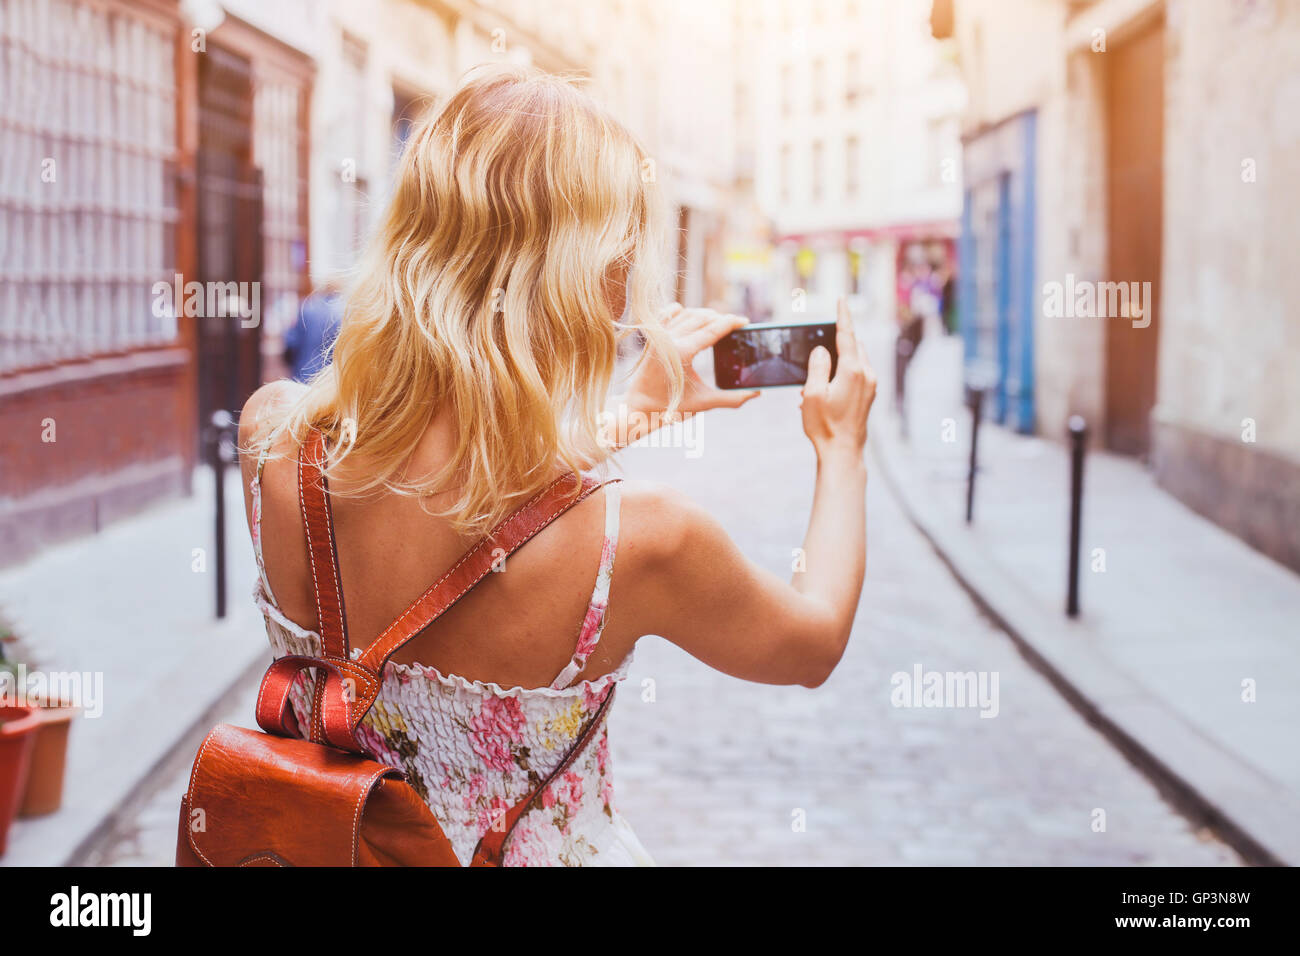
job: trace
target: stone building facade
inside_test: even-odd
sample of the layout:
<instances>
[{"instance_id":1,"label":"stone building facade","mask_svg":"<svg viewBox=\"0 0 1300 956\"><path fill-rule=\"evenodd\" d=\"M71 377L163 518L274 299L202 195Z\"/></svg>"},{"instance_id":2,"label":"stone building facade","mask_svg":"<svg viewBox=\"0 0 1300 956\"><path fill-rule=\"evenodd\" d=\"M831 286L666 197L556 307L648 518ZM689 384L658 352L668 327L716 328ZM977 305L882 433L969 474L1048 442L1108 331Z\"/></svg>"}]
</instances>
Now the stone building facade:
<instances>
[{"instance_id":1,"label":"stone building facade","mask_svg":"<svg viewBox=\"0 0 1300 956\"><path fill-rule=\"evenodd\" d=\"M983 173L971 165L1007 124L1032 122L1032 250L1024 277L1033 409L1024 429L1061 438L1069 415L1083 415L1096 444L1149 462L1158 481L1185 502L1273 557L1300 570L1300 346L1300 275L1289 265L1300 210L1300 66L1300 5L1290 0L1203 4L1192 0L1042 0L1012 5L986 0L935 0L931 17L937 34L955 38L970 98L962 123L968 188L966 236L980 246L979 207L969 190ZM963 321L996 323L1000 277L993 271L989 306ZM1149 294L1126 304L1109 295L1119 282ZM1056 308L1062 289L1077 291L1079 310ZM1019 167L994 168L991 175L1015 175Z\"/></svg>"}]
</instances>

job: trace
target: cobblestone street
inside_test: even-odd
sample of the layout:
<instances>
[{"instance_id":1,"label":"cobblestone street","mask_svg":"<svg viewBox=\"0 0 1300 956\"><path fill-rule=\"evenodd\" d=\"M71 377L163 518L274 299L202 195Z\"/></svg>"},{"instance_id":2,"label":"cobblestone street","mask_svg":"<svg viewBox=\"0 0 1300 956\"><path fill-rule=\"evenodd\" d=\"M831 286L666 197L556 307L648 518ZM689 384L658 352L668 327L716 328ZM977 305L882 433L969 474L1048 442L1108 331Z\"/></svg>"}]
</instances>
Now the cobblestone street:
<instances>
[{"instance_id":1,"label":"cobblestone street","mask_svg":"<svg viewBox=\"0 0 1300 956\"><path fill-rule=\"evenodd\" d=\"M1219 865L1239 863L1236 853L1174 812L1146 779L1076 713L980 612L874 476L869 481L867 581L852 641L832 679L816 690L751 685L715 673L658 637L643 640L611 719L617 802L660 864L944 864ZM667 433L664 440L694 447L633 448L625 454L628 477L670 480L716 512L747 553L774 571L788 575L792 550L800 545L811 499L813 459L799 428L795 389L769 391L740 411L715 413L701 420L697 431ZM158 791L126 816L87 862L126 865L171 863L178 803L188 766L176 766L159 775ZM922 670L996 674L996 716L984 718L978 707L908 708L891 706L891 675ZM227 720L251 724L252 686L231 705Z\"/></svg>"},{"instance_id":2,"label":"cobblestone street","mask_svg":"<svg viewBox=\"0 0 1300 956\"><path fill-rule=\"evenodd\" d=\"M868 480L868 554L866 583L851 644L831 679L815 690L746 684L710 670L659 638L643 639L612 720L618 801L646 845L661 864L1220 864L1237 862L1236 854L1214 838L1194 832L1135 768L1081 718L980 612L873 474ZM683 448L633 448L627 454L627 476L670 481L715 511L748 554L784 577L805 530L812 489L813 455L800 430L796 389L776 389L736 411L702 417L690 459ZM891 675L919 666L929 671L990 672L998 674L998 716L982 719L977 709L904 709L890 706ZM1105 810L1105 832L1092 831L1094 810ZM654 703L642 702L642 683L653 679ZM873 412L874 427L888 427L883 415ZM795 829L802 810L807 829Z\"/></svg>"}]
</instances>

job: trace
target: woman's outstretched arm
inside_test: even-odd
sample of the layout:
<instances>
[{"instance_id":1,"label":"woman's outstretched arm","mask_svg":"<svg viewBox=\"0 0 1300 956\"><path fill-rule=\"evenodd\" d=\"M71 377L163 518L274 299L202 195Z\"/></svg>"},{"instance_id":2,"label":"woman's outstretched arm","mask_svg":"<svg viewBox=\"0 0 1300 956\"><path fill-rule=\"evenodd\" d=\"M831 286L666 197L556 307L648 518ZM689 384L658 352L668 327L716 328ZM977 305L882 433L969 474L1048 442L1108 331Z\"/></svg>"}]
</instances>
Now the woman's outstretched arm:
<instances>
[{"instance_id":1,"label":"woman's outstretched arm","mask_svg":"<svg viewBox=\"0 0 1300 956\"><path fill-rule=\"evenodd\" d=\"M847 308L841 301L837 328L838 369L830 381L830 356L823 348L814 352L802 398L803 426L818 456L814 500L804 547L805 568L788 583L747 560L714 516L679 493L659 486L630 482L625 498L626 554L619 556L627 577L615 576L612 612L633 614L646 633L660 634L714 668L740 678L764 683L818 685L828 677L845 650L861 590L865 566L865 468L863 457L869 411L875 395L875 376L856 341Z\"/></svg>"}]
</instances>

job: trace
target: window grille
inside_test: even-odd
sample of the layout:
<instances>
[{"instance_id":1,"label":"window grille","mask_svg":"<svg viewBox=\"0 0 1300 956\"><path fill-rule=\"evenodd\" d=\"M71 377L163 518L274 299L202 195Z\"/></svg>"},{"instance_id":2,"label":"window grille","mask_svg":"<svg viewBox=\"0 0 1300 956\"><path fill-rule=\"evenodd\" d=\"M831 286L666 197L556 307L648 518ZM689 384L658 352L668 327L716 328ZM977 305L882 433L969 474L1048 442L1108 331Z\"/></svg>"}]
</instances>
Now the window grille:
<instances>
[{"instance_id":1,"label":"window grille","mask_svg":"<svg viewBox=\"0 0 1300 956\"><path fill-rule=\"evenodd\" d=\"M93 6L68 0L0 0L0 373L167 344L178 336L174 314L154 315L153 283L172 280L177 216L174 173L176 88L172 32L115 7Z\"/></svg>"},{"instance_id":2,"label":"window grille","mask_svg":"<svg viewBox=\"0 0 1300 956\"><path fill-rule=\"evenodd\" d=\"M303 89L300 83L264 80L256 84L254 96L254 162L261 170L264 184L262 233L263 261L262 300L266 333L271 336L281 336L297 318L301 280L306 268L307 237L303 228L303 214L307 199L307 184L302 171L302 153L305 147L301 130Z\"/></svg>"}]
</instances>

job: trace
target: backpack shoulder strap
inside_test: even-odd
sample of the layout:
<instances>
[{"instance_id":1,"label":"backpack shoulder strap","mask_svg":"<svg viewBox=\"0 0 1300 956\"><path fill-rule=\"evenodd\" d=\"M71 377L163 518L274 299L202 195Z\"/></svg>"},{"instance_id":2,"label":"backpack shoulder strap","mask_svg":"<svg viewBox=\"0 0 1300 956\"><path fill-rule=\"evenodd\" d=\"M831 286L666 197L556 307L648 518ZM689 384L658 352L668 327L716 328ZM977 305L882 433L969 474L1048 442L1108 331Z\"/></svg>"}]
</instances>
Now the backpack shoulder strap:
<instances>
[{"instance_id":1,"label":"backpack shoulder strap","mask_svg":"<svg viewBox=\"0 0 1300 956\"><path fill-rule=\"evenodd\" d=\"M288 655L274 662L265 675L257 703L257 723L267 732L293 736L303 735L353 752L366 752L355 738L355 730L373 705L380 690L382 668L393 654L442 615L503 560L562 514L610 480L570 473L561 476L498 524L492 532L473 546L380 634L355 660L350 653L327 488L320 466L324 445L318 430L311 431L300 455L300 492L322 637L322 659ZM288 694L298 672L307 666L324 667L324 680L317 681L312 727L300 730L293 720Z\"/></svg>"},{"instance_id":2,"label":"backpack shoulder strap","mask_svg":"<svg viewBox=\"0 0 1300 956\"><path fill-rule=\"evenodd\" d=\"M327 481L322 469L325 456L323 437L318 429L312 428L299 450L299 495L308 547L323 655L326 659L348 661L350 648L347 633L345 607L339 572Z\"/></svg>"}]
</instances>

